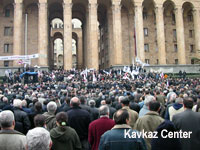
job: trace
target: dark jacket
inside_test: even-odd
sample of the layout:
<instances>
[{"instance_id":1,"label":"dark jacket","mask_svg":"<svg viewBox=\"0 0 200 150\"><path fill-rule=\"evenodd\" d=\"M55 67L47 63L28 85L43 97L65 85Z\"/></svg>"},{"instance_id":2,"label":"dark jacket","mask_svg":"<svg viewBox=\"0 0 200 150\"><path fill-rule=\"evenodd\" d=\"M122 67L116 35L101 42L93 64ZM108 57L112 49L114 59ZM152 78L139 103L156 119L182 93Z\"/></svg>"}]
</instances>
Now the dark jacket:
<instances>
[{"instance_id":1,"label":"dark jacket","mask_svg":"<svg viewBox=\"0 0 200 150\"><path fill-rule=\"evenodd\" d=\"M67 110L68 118L68 122L70 126L71 127L75 129L81 141L82 140L87 140L88 138L88 129L90 122L90 114L85 110L81 109L81 107L75 107L71 108L68 112Z\"/></svg>"},{"instance_id":2,"label":"dark jacket","mask_svg":"<svg viewBox=\"0 0 200 150\"><path fill-rule=\"evenodd\" d=\"M200 113L198 112L193 112L192 110L188 109L183 112L175 115L173 116L172 121L174 124L177 130L187 131L187 132L191 131L192 133L190 139L186 138L184 139L183 137L181 140L182 150L199 150L200 146Z\"/></svg>"},{"instance_id":3,"label":"dark jacket","mask_svg":"<svg viewBox=\"0 0 200 150\"><path fill-rule=\"evenodd\" d=\"M90 114L91 110L90 107L88 105L84 104L80 104L80 107L84 110L88 111Z\"/></svg>"},{"instance_id":4,"label":"dark jacket","mask_svg":"<svg viewBox=\"0 0 200 150\"><path fill-rule=\"evenodd\" d=\"M126 137L125 139L125 135L124 132L130 130L130 135L133 132L139 132L135 130L132 130L130 126L126 125L115 125L113 129L109 131L108 131L101 136L99 147L99 150L146 150L146 147L144 139L138 137L138 135L136 138L132 138Z\"/></svg>"},{"instance_id":5,"label":"dark jacket","mask_svg":"<svg viewBox=\"0 0 200 150\"><path fill-rule=\"evenodd\" d=\"M15 118L15 130L16 130L24 134L26 134L30 128L31 126L30 121L27 114L19 108L16 108L16 106L13 110Z\"/></svg>"},{"instance_id":6,"label":"dark jacket","mask_svg":"<svg viewBox=\"0 0 200 150\"><path fill-rule=\"evenodd\" d=\"M116 109L115 108L108 105L109 109L110 114L109 112L109 118L112 119L114 114L116 111Z\"/></svg>"},{"instance_id":7,"label":"dark jacket","mask_svg":"<svg viewBox=\"0 0 200 150\"><path fill-rule=\"evenodd\" d=\"M66 127L57 127L51 130L50 133L53 144L52 146L52 150L81 150L81 144L78 136L75 130L72 128L68 126L64 126Z\"/></svg>"},{"instance_id":8,"label":"dark jacket","mask_svg":"<svg viewBox=\"0 0 200 150\"><path fill-rule=\"evenodd\" d=\"M153 138L151 144L151 150L181 150L181 148L180 139L176 138L164 138L161 136L161 132L165 129L169 132L175 132L176 130L174 125L171 121L167 120L164 121L164 122L160 124L156 130L158 134L157 133L158 138Z\"/></svg>"},{"instance_id":9,"label":"dark jacket","mask_svg":"<svg viewBox=\"0 0 200 150\"><path fill-rule=\"evenodd\" d=\"M95 107L90 107L90 111L92 111L90 113L91 117L91 121L93 121L97 119L98 119L99 115L99 110Z\"/></svg>"},{"instance_id":10,"label":"dark jacket","mask_svg":"<svg viewBox=\"0 0 200 150\"><path fill-rule=\"evenodd\" d=\"M57 127L56 123L56 119L54 114L47 112L46 111L43 115L45 116L45 121L47 126L47 130L49 131L54 128Z\"/></svg>"}]
</instances>

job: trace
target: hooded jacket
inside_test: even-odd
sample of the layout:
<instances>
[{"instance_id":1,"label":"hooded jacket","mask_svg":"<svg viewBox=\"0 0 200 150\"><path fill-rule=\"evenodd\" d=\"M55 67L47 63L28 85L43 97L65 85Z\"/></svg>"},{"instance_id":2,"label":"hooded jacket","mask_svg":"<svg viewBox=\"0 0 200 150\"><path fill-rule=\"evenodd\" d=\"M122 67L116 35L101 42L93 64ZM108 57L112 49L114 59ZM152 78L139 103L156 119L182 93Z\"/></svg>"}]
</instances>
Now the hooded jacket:
<instances>
[{"instance_id":1,"label":"hooded jacket","mask_svg":"<svg viewBox=\"0 0 200 150\"><path fill-rule=\"evenodd\" d=\"M172 107L171 105L169 108L169 112L168 110L169 114L169 118L171 122L173 117L175 114L185 111L184 110L184 109L183 105L178 103L174 103Z\"/></svg>"},{"instance_id":2,"label":"hooded jacket","mask_svg":"<svg viewBox=\"0 0 200 150\"><path fill-rule=\"evenodd\" d=\"M46 111L43 115L45 116L45 121L47 126L47 130L49 131L54 128L57 127L56 123L56 119L54 114L47 112Z\"/></svg>"},{"instance_id":3,"label":"hooded jacket","mask_svg":"<svg viewBox=\"0 0 200 150\"><path fill-rule=\"evenodd\" d=\"M50 133L53 144L52 146L52 150L81 150L81 144L78 136L75 130L72 128L68 126L60 127L61 126L57 127L51 130Z\"/></svg>"}]
</instances>

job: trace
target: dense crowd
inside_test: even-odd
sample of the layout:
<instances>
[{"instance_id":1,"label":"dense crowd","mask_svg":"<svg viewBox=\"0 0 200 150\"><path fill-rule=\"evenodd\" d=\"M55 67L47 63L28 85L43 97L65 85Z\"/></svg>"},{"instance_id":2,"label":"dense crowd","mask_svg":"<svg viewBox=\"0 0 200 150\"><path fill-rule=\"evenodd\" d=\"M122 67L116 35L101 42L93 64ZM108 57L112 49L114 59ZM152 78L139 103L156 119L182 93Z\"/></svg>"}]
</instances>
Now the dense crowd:
<instances>
[{"instance_id":1,"label":"dense crowd","mask_svg":"<svg viewBox=\"0 0 200 150\"><path fill-rule=\"evenodd\" d=\"M0 149L19 150L23 149L34 150L45 150L49 149L56 150L74 150L78 149L87 150L127 150L131 149L142 150L197 150L200 146L200 78L190 79L185 75L178 78L171 78L161 73L145 72L147 71L138 68L138 72L131 70L106 70L96 71L92 69L88 70L71 70L70 71L58 70L50 72L44 71L22 77L20 72L10 73L5 75L4 82L0 84L0 123L1 127L0 136ZM182 134L175 138L167 137L163 139L162 130L174 132L183 131L184 135L191 131L190 137L182 138ZM156 139L149 135L151 133L157 133ZM139 133L143 133L142 138Z\"/></svg>"}]
</instances>

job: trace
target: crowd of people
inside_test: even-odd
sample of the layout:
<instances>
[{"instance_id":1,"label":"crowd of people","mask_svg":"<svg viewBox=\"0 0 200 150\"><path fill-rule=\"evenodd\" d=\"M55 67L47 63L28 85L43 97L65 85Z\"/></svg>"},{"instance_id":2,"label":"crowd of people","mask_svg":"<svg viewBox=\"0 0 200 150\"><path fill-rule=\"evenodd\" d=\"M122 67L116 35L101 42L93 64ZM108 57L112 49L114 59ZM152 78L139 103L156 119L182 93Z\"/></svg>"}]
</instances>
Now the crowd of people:
<instances>
[{"instance_id":1,"label":"crowd of people","mask_svg":"<svg viewBox=\"0 0 200 150\"><path fill-rule=\"evenodd\" d=\"M178 78L170 78L161 73L155 73L138 70L138 72L130 70L106 70L96 71L92 69L78 70L69 70L71 71L58 70L50 72L44 71L37 73L37 80L25 83L20 76L20 72L11 73L5 76L4 82L0 84L0 150L8 150L51 150L124 150L198 150L200 146L200 78L192 79L186 78L186 76ZM169 132L182 134L173 138L165 134ZM183 131L184 135L189 134L187 138L182 138ZM155 138L151 134L156 133ZM162 131L167 131L164 135ZM28 76L25 80L29 80Z\"/></svg>"}]
</instances>

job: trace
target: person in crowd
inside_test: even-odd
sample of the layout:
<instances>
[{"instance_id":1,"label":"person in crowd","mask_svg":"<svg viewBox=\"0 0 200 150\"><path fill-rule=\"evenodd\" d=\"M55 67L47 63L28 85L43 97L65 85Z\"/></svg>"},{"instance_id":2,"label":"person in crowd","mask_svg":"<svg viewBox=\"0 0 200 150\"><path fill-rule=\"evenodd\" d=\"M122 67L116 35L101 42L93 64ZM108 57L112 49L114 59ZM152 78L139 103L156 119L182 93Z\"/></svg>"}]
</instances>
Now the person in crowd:
<instances>
[{"instance_id":1,"label":"person in crowd","mask_svg":"<svg viewBox=\"0 0 200 150\"><path fill-rule=\"evenodd\" d=\"M65 97L65 101L62 105L59 110L61 111L68 112L66 111L70 110L70 98L69 97Z\"/></svg>"},{"instance_id":2,"label":"person in crowd","mask_svg":"<svg viewBox=\"0 0 200 150\"><path fill-rule=\"evenodd\" d=\"M106 104L109 108L109 113L110 111L109 115L110 119L112 119L114 114L116 111L116 109L110 105L112 105L112 102L110 98L107 98L106 100Z\"/></svg>"},{"instance_id":3,"label":"person in crowd","mask_svg":"<svg viewBox=\"0 0 200 150\"><path fill-rule=\"evenodd\" d=\"M22 101L19 99L14 99L13 104L14 107L13 110L15 118L15 130L16 130L24 134L26 134L27 133L31 126L29 118L27 114L27 113L22 110Z\"/></svg>"},{"instance_id":4,"label":"person in crowd","mask_svg":"<svg viewBox=\"0 0 200 150\"><path fill-rule=\"evenodd\" d=\"M181 138L181 140L182 150L198 150L200 146L200 113L192 111L193 103L193 99L190 97L186 97L185 99L184 97L183 103L185 110L184 112L180 113L177 114L173 116L172 121L174 124L177 130L182 130L180 131L184 132L186 131L189 135L189 131L191 134L190 138Z\"/></svg>"},{"instance_id":5,"label":"person in crowd","mask_svg":"<svg viewBox=\"0 0 200 150\"><path fill-rule=\"evenodd\" d=\"M171 133L175 133L176 131L176 129L174 125L171 121L167 120L166 120L160 124L156 130L157 136L157 138L153 138L151 142L151 150L182 150L181 144L180 142L180 138L172 138L168 137L163 137L163 134L162 132L165 131L168 133L171 132ZM166 136L166 134L164 134L164 136Z\"/></svg>"},{"instance_id":6,"label":"person in crowd","mask_svg":"<svg viewBox=\"0 0 200 150\"><path fill-rule=\"evenodd\" d=\"M32 112L30 108L27 108L27 104L26 100L22 100L22 110L28 114L28 115Z\"/></svg>"},{"instance_id":7,"label":"person in crowd","mask_svg":"<svg viewBox=\"0 0 200 150\"><path fill-rule=\"evenodd\" d=\"M55 114L57 109L57 106L55 102L52 101L48 103L47 106L47 111L49 112L45 112L43 115L45 116L45 121L47 126L47 130L49 131L54 128L57 127L56 122Z\"/></svg>"},{"instance_id":8,"label":"person in crowd","mask_svg":"<svg viewBox=\"0 0 200 150\"><path fill-rule=\"evenodd\" d=\"M156 93L156 99L159 103L160 101L161 106L164 106L165 104L165 99L164 95L161 94L160 90L157 90Z\"/></svg>"},{"instance_id":9,"label":"person in crowd","mask_svg":"<svg viewBox=\"0 0 200 150\"><path fill-rule=\"evenodd\" d=\"M135 96L130 96L129 98L130 102L129 105L130 109L134 110L135 111L139 114L140 108L139 104L135 102L134 97Z\"/></svg>"},{"instance_id":10,"label":"person in crowd","mask_svg":"<svg viewBox=\"0 0 200 150\"><path fill-rule=\"evenodd\" d=\"M200 96L198 96L196 105L193 106L192 110L195 112L200 112Z\"/></svg>"},{"instance_id":11,"label":"person in crowd","mask_svg":"<svg viewBox=\"0 0 200 150\"><path fill-rule=\"evenodd\" d=\"M34 113L33 111L30 115L29 113L29 117L31 124L31 128L34 128L34 117L38 114L43 114L42 104L40 102L36 102L34 106Z\"/></svg>"},{"instance_id":12,"label":"person in crowd","mask_svg":"<svg viewBox=\"0 0 200 150\"><path fill-rule=\"evenodd\" d=\"M52 150L81 150L81 144L78 136L75 130L72 128L68 126L68 116L66 112L61 112L56 115L56 119L57 127L52 129L50 132L51 138L53 143L52 148Z\"/></svg>"},{"instance_id":13,"label":"person in crowd","mask_svg":"<svg viewBox=\"0 0 200 150\"><path fill-rule=\"evenodd\" d=\"M149 132L154 132L159 125L164 121L164 119L160 117L158 111L159 113L160 107L160 103L156 101L150 101L149 104L149 112L147 113L143 116L138 119L135 125L135 129L139 131L140 131L144 130L143 131L148 133ZM150 150L151 150L151 141L152 139L148 137L145 137L145 140L147 145L147 149Z\"/></svg>"},{"instance_id":14,"label":"person in crowd","mask_svg":"<svg viewBox=\"0 0 200 150\"><path fill-rule=\"evenodd\" d=\"M98 119L99 115L99 111L95 106L96 104L94 100L90 100L89 103L90 109L91 121L93 121L97 119Z\"/></svg>"},{"instance_id":15,"label":"person in crowd","mask_svg":"<svg viewBox=\"0 0 200 150\"><path fill-rule=\"evenodd\" d=\"M78 135L80 139L82 147L82 150L87 150L89 149L88 136L88 129L90 122L90 116L89 112L85 110L80 107L80 102L79 98L75 97L73 97L70 102L71 108L68 112L67 110L68 118L68 122L70 127L74 128Z\"/></svg>"},{"instance_id":16,"label":"person in crowd","mask_svg":"<svg viewBox=\"0 0 200 150\"><path fill-rule=\"evenodd\" d=\"M154 96L150 95L146 95L145 97L144 104L142 108L139 113L139 117L141 117L148 113L150 111L149 108L149 104L151 101L155 101L156 100Z\"/></svg>"},{"instance_id":17,"label":"person in crowd","mask_svg":"<svg viewBox=\"0 0 200 150\"><path fill-rule=\"evenodd\" d=\"M121 104L121 100L125 97L124 96L120 96L116 98L118 99L114 102L113 101L113 106L114 106L116 110L118 110L122 108Z\"/></svg>"},{"instance_id":18,"label":"person in crowd","mask_svg":"<svg viewBox=\"0 0 200 150\"><path fill-rule=\"evenodd\" d=\"M164 118L166 119L170 119L168 120L172 121L173 116L176 114L180 113L184 111L183 103L183 99L179 97L177 99L176 97L175 103L171 106L168 108L168 113L170 113L166 115L170 117L168 118Z\"/></svg>"},{"instance_id":19,"label":"person in crowd","mask_svg":"<svg viewBox=\"0 0 200 150\"><path fill-rule=\"evenodd\" d=\"M143 138L137 136L137 134L134 135L136 135L135 137L131 137L132 134L137 132L139 131L133 130L132 131L131 126L129 126L129 114L127 110L125 109L121 109L117 111L114 116L114 120L116 125L110 130L104 133L101 137L99 146L99 150L128 150L132 149L137 150L146 150L146 146L145 142ZM128 134L129 133L131 133L131 135ZM127 131L127 134L126 133Z\"/></svg>"},{"instance_id":20,"label":"person in crowd","mask_svg":"<svg viewBox=\"0 0 200 150\"><path fill-rule=\"evenodd\" d=\"M99 108L99 112L100 118L90 123L89 127L88 140L91 146L91 149L94 150L98 150L99 143L100 141L100 137L107 131L111 129L112 129L115 124L115 122L111 119L109 119L109 107L106 105L104 105Z\"/></svg>"},{"instance_id":21,"label":"person in crowd","mask_svg":"<svg viewBox=\"0 0 200 150\"><path fill-rule=\"evenodd\" d=\"M129 101L128 97L126 97L122 100L121 101L122 109L126 109L128 111L130 120L129 119L129 124L132 128L133 129L138 118L138 113L135 111L130 109L129 105L130 101Z\"/></svg>"},{"instance_id":22,"label":"person in crowd","mask_svg":"<svg viewBox=\"0 0 200 150\"><path fill-rule=\"evenodd\" d=\"M26 136L26 139L27 143L26 145L27 149L25 150L51 150L52 142L50 137L50 133L44 128L40 127L36 127L36 128L29 130L29 131Z\"/></svg>"},{"instance_id":23,"label":"person in crowd","mask_svg":"<svg viewBox=\"0 0 200 150\"><path fill-rule=\"evenodd\" d=\"M85 110L89 112L90 113L91 112L90 108L87 104L86 99L85 101L85 97L81 96L80 99L80 107Z\"/></svg>"},{"instance_id":24,"label":"person in crowd","mask_svg":"<svg viewBox=\"0 0 200 150\"><path fill-rule=\"evenodd\" d=\"M45 116L41 114L37 114L34 118L34 126L37 127L41 127L48 128L46 127Z\"/></svg>"},{"instance_id":25,"label":"person in crowd","mask_svg":"<svg viewBox=\"0 0 200 150\"><path fill-rule=\"evenodd\" d=\"M3 150L25 150L26 144L26 136L19 132L15 130L14 131L15 123L14 113L9 110L5 110L0 113L0 128L1 126L0 135L0 149Z\"/></svg>"}]
</instances>

